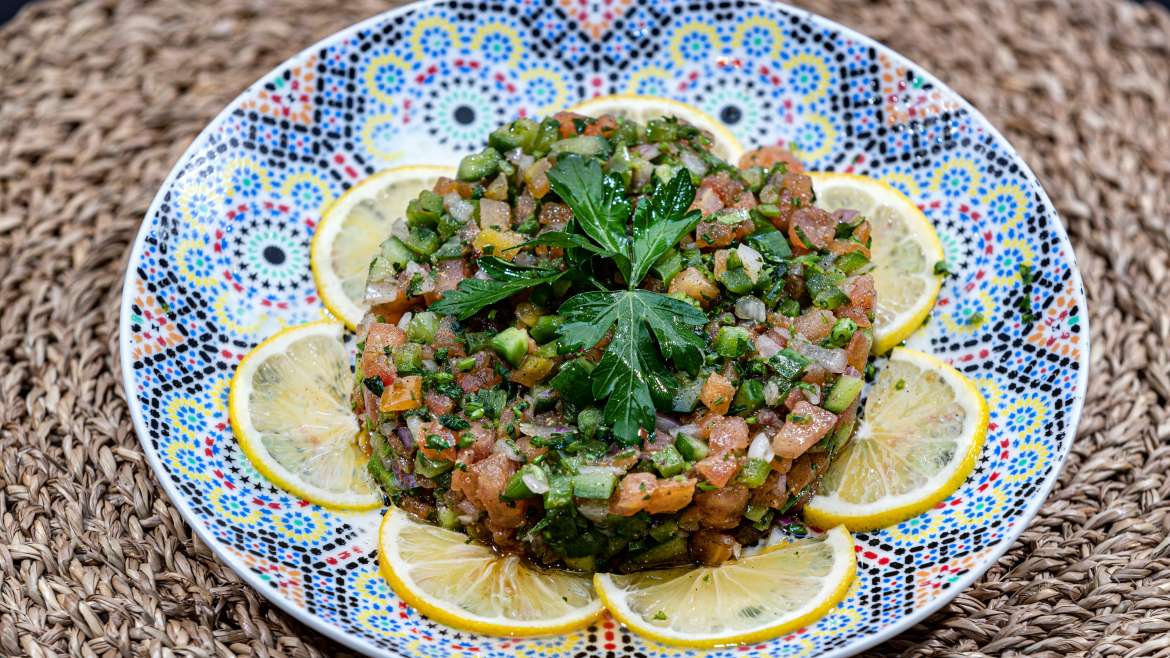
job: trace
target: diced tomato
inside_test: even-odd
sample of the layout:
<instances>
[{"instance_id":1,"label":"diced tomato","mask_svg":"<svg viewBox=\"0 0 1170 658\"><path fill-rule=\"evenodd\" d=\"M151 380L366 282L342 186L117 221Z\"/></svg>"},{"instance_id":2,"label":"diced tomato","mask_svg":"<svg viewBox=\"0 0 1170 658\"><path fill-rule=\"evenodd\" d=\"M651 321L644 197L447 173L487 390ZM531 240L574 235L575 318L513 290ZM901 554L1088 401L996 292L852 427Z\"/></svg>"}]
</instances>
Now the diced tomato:
<instances>
[{"instance_id":1,"label":"diced tomato","mask_svg":"<svg viewBox=\"0 0 1170 658\"><path fill-rule=\"evenodd\" d=\"M656 485L657 477L650 473L632 473L624 476L621 481L610 502L609 509L610 513L622 516L631 516L644 509L651 498L650 492Z\"/></svg>"},{"instance_id":2,"label":"diced tomato","mask_svg":"<svg viewBox=\"0 0 1170 658\"><path fill-rule=\"evenodd\" d=\"M385 412L410 410L421 406L423 401L422 388L422 377L417 375L410 375L396 378L391 386L385 388L380 399L380 409Z\"/></svg>"},{"instance_id":3,"label":"diced tomato","mask_svg":"<svg viewBox=\"0 0 1170 658\"><path fill-rule=\"evenodd\" d=\"M738 526L750 496L749 491L745 486L737 484L706 492L700 492L693 497L700 512L699 522L703 527L718 529L729 529Z\"/></svg>"},{"instance_id":4,"label":"diced tomato","mask_svg":"<svg viewBox=\"0 0 1170 658\"><path fill-rule=\"evenodd\" d=\"M736 416L725 416L713 420L708 435L708 442L712 452L743 450L747 448L749 441L749 428L747 423L743 418Z\"/></svg>"},{"instance_id":5,"label":"diced tomato","mask_svg":"<svg viewBox=\"0 0 1170 658\"><path fill-rule=\"evenodd\" d=\"M819 208L813 207L807 207L796 210L792 217L788 233L789 240L795 252L800 253L809 252L808 245L820 249L824 249L834 237L837 223L835 218L827 212Z\"/></svg>"},{"instance_id":6,"label":"diced tomato","mask_svg":"<svg viewBox=\"0 0 1170 658\"><path fill-rule=\"evenodd\" d=\"M421 437L415 437L419 450L430 459L441 459L451 461L456 460L456 452L457 438L453 432L435 420L422 424ZM436 436L450 447L443 449L436 449L427 445L428 436Z\"/></svg>"},{"instance_id":7,"label":"diced tomato","mask_svg":"<svg viewBox=\"0 0 1170 658\"><path fill-rule=\"evenodd\" d=\"M646 504L645 509L649 514L668 513L675 512L682 509L691 503L697 482L694 478L682 479L669 478L671 479L659 479L650 494L650 499Z\"/></svg>"},{"instance_id":8,"label":"diced tomato","mask_svg":"<svg viewBox=\"0 0 1170 658\"><path fill-rule=\"evenodd\" d=\"M406 341L405 333L395 325L387 323L375 322L370 325L368 329L360 365L364 377L379 377L385 386L391 384L394 380L396 373L392 362L386 353L387 349L391 349L403 345Z\"/></svg>"},{"instance_id":9,"label":"diced tomato","mask_svg":"<svg viewBox=\"0 0 1170 658\"><path fill-rule=\"evenodd\" d=\"M700 392L700 399L707 408L719 414L726 414L735 394L735 387L728 379L717 373L711 373L706 380Z\"/></svg>"},{"instance_id":10,"label":"diced tomato","mask_svg":"<svg viewBox=\"0 0 1170 658\"><path fill-rule=\"evenodd\" d=\"M784 163L787 167L787 171L797 173L804 171L803 165L793 152L789 148L781 146L763 146L746 152L741 156L738 164L741 169L756 167L770 168L779 163Z\"/></svg>"},{"instance_id":11,"label":"diced tomato","mask_svg":"<svg viewBox=\"0 0 1170 658\"><path fill-rule=\"evenodd\" d=\"M426 293L424 297L429 305L442 297L443 293L456 289L459 283L468 277L466 260L460 258L438 261L433 270L435 278L435 287L433 291Z\"/></svg>"},{"instance_id":12,"label":"diced tomato","mask_svg":"<svg viewBox=\"0 0 1170 658\"><path fill-rule=\"evenodd\" d=\"M718 287L712 282L699 270L693 267L688 267L674 277L671 282L668 291L672 294L680 291L705 306L720 295Z\"/></svg>"},{"instance_id":13,"label":"diced tomato","mask_svg":"<svg viewBox=\"0 0 1170 658\"><path fill-rule=\"evenodd\" d=\"M829 336L836 319L832 312L825 309L812 308L806 311L792 322L794 330L812 343L819 343Z\"/></svg>"},{"instance_id":14,"label":"diced tomato","mask_svg":"<svg viewBox=\"0 0 1170 658\"><path fill-rule=\"evenodd\" d=\"M793 409L784 425L772 440L772 448L779 457L795 459L804 453L826 435L836 424L837 416L829 411L813 405L806 401L801 401Z\"/></svg>"},{"instance_id":15,"label":"diced tomato","mask_svg":"<svg viewBox=\"0 0 1170 658\"><path fill-rule=\"evenodd\" d=\"M708 482L716 487L724 487L740 469L740 463L734 454L728 451L712 454L695 464L694 470Z\"/></svg>"}]
</instances>

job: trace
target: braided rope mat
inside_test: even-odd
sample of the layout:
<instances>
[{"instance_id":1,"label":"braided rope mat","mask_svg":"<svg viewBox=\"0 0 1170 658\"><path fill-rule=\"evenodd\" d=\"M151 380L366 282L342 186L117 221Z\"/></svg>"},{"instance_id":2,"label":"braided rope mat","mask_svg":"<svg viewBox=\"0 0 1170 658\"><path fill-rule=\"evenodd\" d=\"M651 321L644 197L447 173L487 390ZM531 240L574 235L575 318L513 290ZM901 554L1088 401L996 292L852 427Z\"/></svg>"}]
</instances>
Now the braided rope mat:
<instances>
[{"instance_id":1,"label":"braided rope mat","mask_svg":"<svg viewBox=\"0 0 1170 658\"><path fill-rule=\"evenodd\" d=\"M294 622L246 586L194 537L156 484L134 437L119 380L116 352L119 293L128 249L155 189L192 138L236 93L284 58L339 28L387 7L377 0L348 0L325 12L314 0L225 0L219 3L123 0L46 0L27 8L0 32L0 590L0 655L344 656L344 650ZM1022 150L1067 220L1088 289L1093 343L1092 383L1077 441L1055 491L1023 537L977 584L924 624L879 648L874 655L1164 656L1170 651L1170 333L1170 13L1143 4L1082 1L925 0L888 6L845 0L817 0L809 8L859 29L924 64L972 101Z\"/></svg>"}]
</instances>

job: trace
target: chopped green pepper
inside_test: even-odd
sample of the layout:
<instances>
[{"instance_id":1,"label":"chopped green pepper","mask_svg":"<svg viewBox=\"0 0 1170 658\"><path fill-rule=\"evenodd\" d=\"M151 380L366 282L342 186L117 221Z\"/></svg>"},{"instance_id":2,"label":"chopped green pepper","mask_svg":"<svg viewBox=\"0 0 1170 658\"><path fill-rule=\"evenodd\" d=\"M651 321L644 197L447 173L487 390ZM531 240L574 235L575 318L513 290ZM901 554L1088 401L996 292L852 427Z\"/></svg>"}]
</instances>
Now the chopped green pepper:
<instances>
[{"instance_id":1,"label":"chopped green pepper","mask_svg":"<svg viewBox=\"0 0 1170 658\"><path fill-rule=\"evenodd\" d=\"M435 334L439 325L439 318L437 314L427 311L414 314L408 323L406 333L409 340L417 343L428 344L434 340Z\"/></svg>"},{"instance_id":2,"label":"chopped green pepper","mask_svg":"<svg viewBox=\"0 0 1170 658\"><path fill-rule=\"evenodd\" d=\"M771 470L770 463L762 459L752 458L748 458L742 467L736 478L737 482L749 488L756 488L763 485Z\"/></svg>"},{"instance_id":3,"label":"chopped green pepper","mask_svg":"<svg viewBox=\"0 0 1170 658\"><path fill-rule=\"evenodd\" d=\"M754 348L748 330L737 326L725 326L720 328L714 342L714 350L721 356L728 358L735 358L750 353Z\"/></svg>"},{"instance_id":4,"label":"chopped green pepper","mask_svg":"<svg viewBox=\"0 0 1170 658\"><path fill-rule=\"evenodd\" d=\"M656 469L662 477L671 477L681 473L686 470L686 464L680 452L673 445L666 445L666 446L652 454L650 459Z\"/></svg>"}]
</instances>

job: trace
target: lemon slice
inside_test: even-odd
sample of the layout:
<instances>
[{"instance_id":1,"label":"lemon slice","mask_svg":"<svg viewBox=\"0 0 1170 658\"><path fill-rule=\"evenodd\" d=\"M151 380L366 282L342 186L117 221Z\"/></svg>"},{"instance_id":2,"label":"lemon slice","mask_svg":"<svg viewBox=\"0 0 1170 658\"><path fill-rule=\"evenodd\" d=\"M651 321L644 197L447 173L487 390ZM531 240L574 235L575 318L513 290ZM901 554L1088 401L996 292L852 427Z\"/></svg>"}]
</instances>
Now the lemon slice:
<instances>
[{"instance_id":1,"label":"lemon slice","mask_svg":"<svg viewBox=\"0 0 1170 658\"><path fill-rule=\"evenodd\" d=\"M416 522L403 509L391 508L384 516L380 530L379 557L382 572L396 593L410 605L436 621L468 631L499 636L530 636L562 633L588 626L602 614L603 608L588 577L561 571L541 571L529 566L515 555L499 555L484 545L470 542L466 535L439 527Z\"/></svg>"},{"instance_id":2,"label":"lemon slice","mask_svg":"<svg viewBox=\"0 0 1170 658\"><path fill-rule=\"evenodd\" d=\"M698 108L676 100L660 97L618 94L594 97L570 107L568 111L594 117L609 114L641 123L664 116L674 116L709 133L713 138L712 152L722 159L733 164L738 162L744 151L743 146L730 130L720 121Z\"/></svg>"},{"instance_id":3,"label":"lemon slice","mask_svg":"<svg viewBox=\"0 0 1170 658\"><path fill-rule=\"evenodd\" d=\"M869 530L895 524L927 510L954 492L972 471L985 440L989 421L988 406L975 384L952 367L934 356L905 348L897 348L878 375L866 400L863 419L855 436L830 465L823 478L818 493L803 510L807 521L821 528L843 523L853 531Z\"/></svg>"},{"instance_id":4,"label":"lemon slice","mask_svg":"<svg viewBox=\"0 0 1170 658\"><path fill-rule=\"evenodd\" d=\"M640 635L674 646L705 648L768 640L816 621L842 600L855 576L856 564L852 537L844 527L837 527L822 536L776 546L764 552L716 567L683 568L626 574L594 574L594 585L605 606L615 618Z\"/></svg>"},{"instance_id":5,"label":"lemon slice","mask_svg":"<svg viewBox=\"0 0 1170 658\"><path fill-rule=\"evenodd\" d=\"M390 236L393 223L405 215L407 204L423 190L432 188L440 176L454 177L456 171L451 167L421 165L399 167L381 171L355 185L326 209L313 237L310 252L310 264L320 297L329 311L352 330L356 328L366 311L364 300L368 268L378 251L379 245Z\"/></svg>"},{"instance_id":6,"label":"lemon slice","mask_svg":"<svg viewBox=\"0 0 1170 658\"><path fill-rule=\"evenodd\" d=\"M860 175L831 173L811 173L818 206L830 211L844 208L858 211L870 221L872 229L871 255L876 298L873 353L881 355L903 341L924 322L936 300L943 280L934 273L935 264L944 259L944 252L938 236L929 220L909 198L884 182Z\"/></svg>"},{"instance_id":7,"label":"lemon slice","mask_svg":"<svg viewBox=\"0 0 1170 658\"><path fill-rule=\"evenodd\" d=\"M382 494L367 472L367 457L354 442L360 429L349 402L353 378L349 355L342 341L344 329L339 323L321 321L284 329L255 348L239 363L231 383L229 398L230 423L241 447L260 473L282 488L313 503L337 509L372 509L382 504Z\"/></svg>"}]
</instances>

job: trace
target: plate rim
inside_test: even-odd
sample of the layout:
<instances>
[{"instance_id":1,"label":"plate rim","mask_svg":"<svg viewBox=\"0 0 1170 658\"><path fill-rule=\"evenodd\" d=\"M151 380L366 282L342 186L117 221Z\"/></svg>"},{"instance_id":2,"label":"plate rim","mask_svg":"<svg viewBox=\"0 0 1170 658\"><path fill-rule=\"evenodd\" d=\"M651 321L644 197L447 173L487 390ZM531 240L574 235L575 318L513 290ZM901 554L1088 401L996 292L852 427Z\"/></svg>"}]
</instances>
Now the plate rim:
<instances>
[{"instance_id":1,"label":"plate rim","mask_svg":"<svg viewBox=\"0 0 1170 658\"><path fill-rule=\"evenodd\" d=\"M273 74L309 53L343 40L369 26L449 0L420 0L370 16L320 39L289 56L243 89L203 128L170 169L148 207L127 258L120 305L118 341L121 381L135 434L156 479L185 522L204 545L250 587L302 624L338 643L371 656L395 656L359 636L349 634L299 606L281 592L266 585L257 574L238 561L198 519L165 473L161 460L149 441L137 394L130 346L130 317L136 277L131 265L141 258L152 216L156 215L175 179L237 108ZM1091 347L1091 333L1088 300L1075 251L1063 219L1041 182L1015 147L972 103L927 69L878 40L820 14L779 1L745 0L748 4L792 14L835 30L845 37L875 49L908 66L926 81L947 90L977 126L1010 151L1025 176L1033 183L1055 222L1057 242L1070 257L1070 274L1083 311L1080 318L1082 344L1068 426L1069 443L1024 511L1022 521L1008 530L997 544L992 545L985 558L929 603L889 625L857 641L823 654L823 658L847 658L895 637L934 614L983 576L1019 539L1045 503L1060 476L1078 432L1088 388Z\"/></svg>"}]
</instances>

